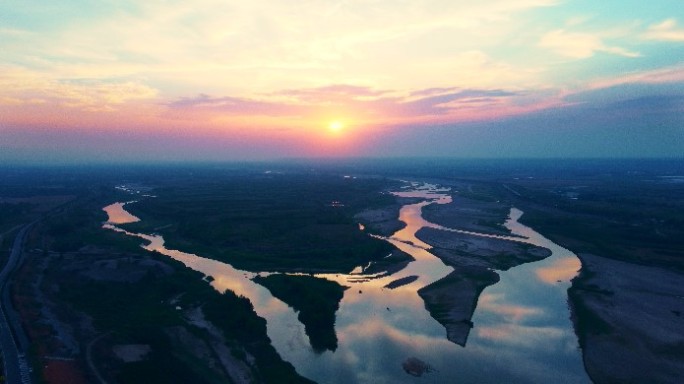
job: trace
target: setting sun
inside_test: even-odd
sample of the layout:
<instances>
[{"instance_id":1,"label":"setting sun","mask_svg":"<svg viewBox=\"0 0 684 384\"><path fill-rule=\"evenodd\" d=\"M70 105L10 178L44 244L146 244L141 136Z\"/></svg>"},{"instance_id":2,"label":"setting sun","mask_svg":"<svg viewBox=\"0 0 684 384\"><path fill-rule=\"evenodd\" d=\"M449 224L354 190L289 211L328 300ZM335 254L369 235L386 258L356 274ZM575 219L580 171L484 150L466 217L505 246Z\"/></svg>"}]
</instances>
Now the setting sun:
<instances>
[{"instance_id":1,"label":"setting sun","mask_svg":"<svg viewBox=\"0 0 684 384\"><path fill-rule=\"evenodd\" d=\"M339 132L344 128L344 124L340 121L333 121L328 124L328 129L333 132Z\"/></svg>"}]
</instances>

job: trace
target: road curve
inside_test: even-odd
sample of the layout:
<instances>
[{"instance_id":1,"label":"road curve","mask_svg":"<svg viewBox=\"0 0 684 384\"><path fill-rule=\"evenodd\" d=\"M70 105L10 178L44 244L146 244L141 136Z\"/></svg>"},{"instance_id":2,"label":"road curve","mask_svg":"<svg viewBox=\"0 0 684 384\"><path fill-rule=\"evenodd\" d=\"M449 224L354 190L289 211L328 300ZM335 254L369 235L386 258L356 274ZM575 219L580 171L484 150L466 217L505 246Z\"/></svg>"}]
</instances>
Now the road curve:
<instances>
[{"instance_id":1,"label":"road curve","mask_svg":"<svg viewBox=\"0 0 684 384\"><path fill-rule=\"evenodd\" d=\"M8 282L12 274L19 263L21 256L22 246L29 228L34 224L32 223L21 228L16 237L7 262L0 274L0 346L2 351L5 375L3 383L18 384L26 384L31 382L29 366L25 354L25 350L28 344L20 323L19 317L14 311L11 304Z\"/></svg>"}]
</instances>

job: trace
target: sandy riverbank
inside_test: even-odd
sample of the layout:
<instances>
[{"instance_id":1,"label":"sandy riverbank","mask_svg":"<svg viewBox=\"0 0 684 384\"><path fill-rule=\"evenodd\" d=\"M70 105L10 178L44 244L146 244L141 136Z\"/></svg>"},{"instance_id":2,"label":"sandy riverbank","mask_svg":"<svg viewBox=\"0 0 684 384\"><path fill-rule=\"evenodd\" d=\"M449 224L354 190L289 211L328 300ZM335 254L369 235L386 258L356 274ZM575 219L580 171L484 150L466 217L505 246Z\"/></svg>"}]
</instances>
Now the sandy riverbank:
<instances>
[{"instance_id":1,"label":"sandy riverbank","mask_svg":"<svg viewBox=\"0 0 684 384\"><path fill-rule=\"evenodd\" d=\"M444 278L419 290L418 293L424 301L426 306L432 317L446 328L447 340L465 347L470 330L473 326L472 317L476 307L480 293L487 287L499 281L499 275L491 270L479 267L456 267L454 271Z\"/></svg>"},{"instance_id":2,"label":"sandy riverbank","mask_svg":"<svg viewBox=\"0 0 684 384\"><path fill-rule=\"evenodd\" d=\"M428 221L449 228L456 228L469 231L492 234L505 235L510 235L510 233L503 225L509 214L509 207L501 203L481 201L462 197L457 193L451 193L452 199L452 203L443 205L429 205L423 209L423 217Z\"/></svg>"},{"instance_id":3,"label":"sandy riverbank","mask_svg":"<svg viewBox=\"0 0 684 384\"><path fill-rule=\"evenodd\" d=\"M573 281L573 287L568 291L575 318L576 330L580 339L585 367L594 382L599 383L627 382L634 383L681 383L684 366L684 291L684 276L661 268L643 266L605 258L586 253L578 255L583 263L582 274Z\"/></svg>"},{"instance_id":4,"label":"sandy riverbank","mask_svg":"<svg viewBox=\"0 0 684 384\"><path fill-rule=\"evenodd\" d=\"M550 256L551 252L547 249L527 244L494 238L488 238L430 228L423 228L415 234L419 239L434 246L430 252L441 259L445 264L455 267L476 267L505 270L518 265L543 259Z\"/></svg>"}]
</instances>

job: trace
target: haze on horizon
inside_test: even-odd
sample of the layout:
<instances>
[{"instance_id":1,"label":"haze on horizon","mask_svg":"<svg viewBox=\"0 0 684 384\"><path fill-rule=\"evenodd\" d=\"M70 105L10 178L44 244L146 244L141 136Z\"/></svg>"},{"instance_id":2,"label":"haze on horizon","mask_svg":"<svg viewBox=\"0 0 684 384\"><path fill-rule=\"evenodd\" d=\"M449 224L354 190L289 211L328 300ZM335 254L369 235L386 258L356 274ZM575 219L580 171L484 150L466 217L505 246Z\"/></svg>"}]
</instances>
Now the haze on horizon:
<instances>
[{"instance_id":1,"label":"haze on horizon","mask_svg":"<svg viewBox=\"0 0 684 384\"><path fill-rule=\"evenodd\" d=\"M681 157L684 152L684 11L680 0L642 1L536 0L430 1L313 1L293 3L271 1L231 2L216 0L182 1L72 1L64 3L25 0L0 3L0 163L247 160L287 157L404 156L503 157Z\"/></svg>"}]
</instances>

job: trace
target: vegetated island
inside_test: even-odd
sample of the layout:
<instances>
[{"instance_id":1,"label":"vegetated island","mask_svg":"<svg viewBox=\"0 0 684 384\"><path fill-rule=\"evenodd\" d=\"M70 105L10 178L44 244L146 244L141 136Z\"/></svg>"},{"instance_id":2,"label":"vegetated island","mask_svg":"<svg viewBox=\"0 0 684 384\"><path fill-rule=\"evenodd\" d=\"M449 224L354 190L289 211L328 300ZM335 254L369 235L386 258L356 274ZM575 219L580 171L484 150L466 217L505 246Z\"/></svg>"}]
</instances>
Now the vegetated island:
<instances>
[{"instance_id":1,"label":"vegetated island","mask_svg":"<svg viewBox=\"0 0 684 384\"><path fill-rule=\"evenodd\" d=\"M298 318L305 327L305 331L309 338L310 344L314 351L321 353L327 350L333 351L337 350L337 338L334 327L335 323L335 315L345 291L348 287L344 287L333 281L306 275L295 275L273 274L265 277L257 276L253 280L267 288L275 297L281 300L298 312Z\"/></svg>"}]
</instances>

